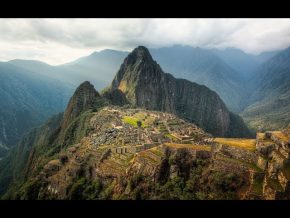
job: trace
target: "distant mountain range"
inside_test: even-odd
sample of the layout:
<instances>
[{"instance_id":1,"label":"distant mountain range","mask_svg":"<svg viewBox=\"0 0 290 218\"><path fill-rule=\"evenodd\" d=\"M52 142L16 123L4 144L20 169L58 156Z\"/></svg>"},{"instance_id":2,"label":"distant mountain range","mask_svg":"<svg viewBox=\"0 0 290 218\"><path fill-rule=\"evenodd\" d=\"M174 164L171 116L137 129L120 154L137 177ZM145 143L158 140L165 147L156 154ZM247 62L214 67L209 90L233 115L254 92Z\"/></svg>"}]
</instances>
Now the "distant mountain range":
<instances>
[{"instance_id":1,"label":"distant mountain range","mask_svg":"<svg viewBox=\"0 0 290 218\"><path fill-rule=\"evenodd\" d=\"M73 87L62 83L61 82L43 75L38 74L17 66L7 63L2 62L0 65L0 149L0 154L4 152L3 148L8 148L17 144L20 138L33 127L37 126L54 114L63 111Z\"/></svg>"},{"instance_id":2,"label":"distant mountain range","mask_svg":"<svg viewBox=\"0 0 290 218\"><path fill-rule=\"evenodd\" d=\"M256 129L262 128L263 129L279 129L287 127L290 122L290 47L289 47L276 55L269 60L262 64L255 72L250 84L251 96L249 96L248 106L241 115L246 119L250 126Z\"/></svg>"},{"instance_id":3,"label":"distant mountain range","mask_svg":"<svg viewBox=\"0 0 290 218\"><path fill-rule=\"evenodd\" d=\"M264 62L268 60L277 54L279 51L268 52L264 52L258 55L254 55L248 54L239 49L233 48L227 48L225 49L213 49L209 50L211 51L218 56L227 64L240 74L241 76L247 80L250 79L253 75L254 71L256 71L259 65Z\"/></svg>"},{"instance_id":4,"label":"distant mountain range","mask_svg":"<svg viewBox=\"0 0 290 218\"><path fill-rule=\"evenodd\" d=\"M242 78L237 72L209 50L198 48L193 48L189 46L173 46L173 47L151 50L153 58L160 64L164 71L170 73L178 78L183 78L206 86L215 91L219 94L230 110L237 112L241 111L243 103L241 100L244 92L242 92L244 83L242 82Z\"/></svg>"},{"instance_id":5,"label":"distant mountain range","mask_svg":"<svg viewBox=\"0 0 290 218\"><path fill-rule=\"evenodd\" d=\"M49 175L45 176L38 170L47 170L51 173L58 169L59 166L47 167L47 161L60 156L62 152L70 148L74 145L90 138L98 144L94 149L100 146L118 147L123 144L131 143L131 148L141 143L154 143L161 144L169 141L173 138L177 140L176 136L172 135L176 131L182 133L186 128L190 128L191 141L186 143L201 143L201 147L210 142L203 141L205 137L210 137L202 129L216 136L241 137L251 137L251 134L239 116L232 113L228 110L224 103L216 93L203 85L199 85L184 79L176 79L172 75L163 72L161 67L154 61L147 48L139 46L129 54L121 65L110 86L100 94L95 90L93 85L88 82L83 82L76 90L70 99L65 111L52 117L42 126L34 129L24 136L18 145L0 163L0 194L4 194L9 186L12 187L5 197L19 199L31 199L46 198L45 195L38 197L39 188ZM134 126L133 119L130 115L135 110L143 110L144 116L141 122L145 122L149 115L145 114L158 114L155 111L164 112L156 116L155 122L150 115L147 128L142 128L142 123L136 134L132 134L133 129L130 125ZM66 172L76 178L83 174L74 167L73 172L68 168ZM104 153L95 155L96 160L95 167L101 162L98 158L106 159L108 150ZM120 110L127 114L127 121L125 116L120 120L119 114L110 114ZM111 127L120 122L125 123L119 131ZM162 115L169 118L163 119ZM144 132L141 137L139 132ZM165 123L167 119L171 121ZM98 133L100 137L95 137ZM106 169L106 173L111 172ZM201 127L199 129L195 124Z\"/></svg>"},{"instance_id":6,"label":"distant mountain range","mask_svg":"<svg viewBox=\"0 0 290 218\"><path fill-rule=\"evenodd\" d=\"M95 52L88 56L82 57L72 62L61 65L56 66L52 66L42 62L31 60L15 60L9 61L9 63L16 66L21 67L28 70L60 81L71 85L75 88L82 82L86 80L91 81L95 85L98 90L102 90L112 79L125 57L129 53L119 51L111 50L107 49L100 52Z\"/></svg>"},{"instance_id":7,"label":"distant mountain range","mask_svg":"<svg viewBox=\"0 0 290 218\"><path fill-rule=\"evenodd\" d=\"M23 137L18 146L13 148L0 162L0 199L38 200L69 199L77 200L118 199L179 199L183 200L222 199L261 200L290 199L290 183L289 152L290 126L282 131L269 131L257 134L255 139L228 137L251 137L250 133L239 116L230 112L218 94L205 86L183 79L179 79L163 71L160 65L152 57L147 47L138 46L125 58L110 85L99 94L88 80L80 84L70 99L64 112L53 116L40 127L35 128ZM267 87L267 77L273 69L278 74L272 85L289 84L287 80L283 83L279 77L289 73L285 61L289 55L286 49L261 67L260 76L266 79L260 82ZM250 103L261 99L265 96L258 94L249 99ZM277 69L283 63L284 68ZM263 93L268 89L261 88ZM269 73L264 70L271 69ZM215 136L226 136L221 138Z\"/></svg>"},{"instance_id":8,"label":"distant mountain range","mask_svg":"<svg viewBox=\"0 0 290 218\"><path fill-rule=\"evenodd\" d=\"M176 46L149 50L152 56L160 65L165 72L170 73L177 78L182 78L206 86L216 92L226 104L230 111L241 114L251 128L255 129L259 127L284 128L287 122L288 110L287 104L288 94L288 58L282 51L266 52L259 55L253 55L247 54L240 50L231 48L223 50L195 48L188 46ZM11 146L15 145L27 130L39 124L55 113L62 111L73 91L82 81L89 80L99 92L104 89L114 77L119 67L129 52L111 50L107 49L62 65L52 66L42 62L30 60L15 60L0 63L1 91L0 96L1 102L0 133L0 156Z\"/></svg>"},{"instance_id":9,"label":"distant mountain range","mask_svg":"<svg viewBox=\"0 0 290 218\"><path fill-rule=\"evenodd\" d=\"M140 46L133 50L124 61L109 88L103 95L110 98L112 103L116 100L119 105L120 96L124 96L125 101L135 106L144 108L151 110L163 111L175 114L180 117L188 121L196 124L206 131L216 136L239 137L250 137L251 135L244 124L241 118L234 114L230 113L224 103L216 93L204 86L184 79L176 79L170 74L164 73L161 67L154 61L147 48Z\"/></svg>"},{"instance_id":10,"label":"distant mountain range","mask_svg":"<svg viewBox=\"0 0 290 218\"><path fill-rule=\"evenodd\" d=\"M161 66L164 70L178 78L182 78L205 85L218 93L225 102L229 109L235 112L240 112L244 109L245 101L244 103L245 90L247 90L244 85L246 80L254 69L262 62L274 55L274 52L265 54L263 53L258 56L249 55L237 49L213 50L176 45L171 47L155 49L149 49L152 56ZM107 49L99 52L95 52L88 56L80 58L72 62L63 65L53 66L38 61L24 60L12 60L9 63L26 69L61 81L73 85L75 89L79 84L85 80L91 81L95 86L97 90L102 91L112 79L123 61L128 54L128 52Z\"/></svg>"}]
</instances>

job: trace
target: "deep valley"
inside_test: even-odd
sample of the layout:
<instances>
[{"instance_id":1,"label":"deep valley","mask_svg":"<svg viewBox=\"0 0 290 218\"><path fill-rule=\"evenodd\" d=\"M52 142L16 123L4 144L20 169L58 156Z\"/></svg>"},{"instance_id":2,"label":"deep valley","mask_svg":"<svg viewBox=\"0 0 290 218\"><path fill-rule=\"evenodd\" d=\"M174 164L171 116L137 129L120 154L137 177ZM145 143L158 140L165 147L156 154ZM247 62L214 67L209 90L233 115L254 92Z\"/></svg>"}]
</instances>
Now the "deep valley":
<instances>
[{"instance_id":1,"label":"deep valley","mask_svg":"<svg viewBox=\"0 0 290 218\"><path fill-rule=\"evenodd\" d=\"M130 52L106 49L65 64L52 66L39 61L18 59L0 63L0 198L7 200L167 200L290 200L290 48L252 55L235 48L217 49L175 45L170 47L150 48L138 46Z\"/></svg>"}]
</instances>

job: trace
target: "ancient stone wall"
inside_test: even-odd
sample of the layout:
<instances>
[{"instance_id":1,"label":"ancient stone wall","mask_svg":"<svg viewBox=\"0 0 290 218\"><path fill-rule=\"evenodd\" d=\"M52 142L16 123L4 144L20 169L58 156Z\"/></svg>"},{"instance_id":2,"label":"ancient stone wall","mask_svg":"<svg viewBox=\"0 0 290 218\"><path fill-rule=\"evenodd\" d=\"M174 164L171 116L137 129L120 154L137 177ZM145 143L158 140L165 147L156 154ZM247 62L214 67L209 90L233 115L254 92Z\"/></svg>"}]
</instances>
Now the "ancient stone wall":
<instances>
[{"instance_id":1,"label":"ancient stone wall","mask_svg":"<svg viewBox=\"0 0 290 218\"><path fill-rule=\"evenodd\" d=\"M249 163L256 163L258 158L256 154L250 151L248 151L244 149L237 148L232 146L224 145L222 145L219 150L222 153L227 156L231 158L237 159L245 161Z\"/></svg>"}]
</instances>

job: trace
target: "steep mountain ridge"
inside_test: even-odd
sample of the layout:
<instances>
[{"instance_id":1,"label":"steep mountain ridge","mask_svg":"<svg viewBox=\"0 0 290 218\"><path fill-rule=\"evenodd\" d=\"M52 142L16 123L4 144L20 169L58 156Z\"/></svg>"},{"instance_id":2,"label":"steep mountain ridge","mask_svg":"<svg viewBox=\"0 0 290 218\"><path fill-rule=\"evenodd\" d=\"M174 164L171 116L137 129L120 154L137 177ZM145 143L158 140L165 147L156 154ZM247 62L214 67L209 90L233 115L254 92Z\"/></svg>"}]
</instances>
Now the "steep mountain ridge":
<instances>
[{"instance_id":1,"label":"steep mountain ridge","mask_svg":"<svg viewBox=\"0 0 290 218\"><path fill-rule=\"evenodd\" d=\"M278 51L264 52L263 52L257 55L245 53L245 52L239 49L235 48L218 49L214 48L216 49L210 49L210 52L211 51L219 57L227 64L243 77L246 81L250 79L254 76L255 72L259 67L260 65L269 60L281 51L277 50Z\"/></svg>"},{"instance_id":2,"label":"steep mountain ridge","mask_svg":"<svg viewBox=\"0 0 290 218\"><path fill-rule=\"evenodd\" d=\"M181 78L204 85L217 92L226 104L229 109L234 112L240 112L244 107L243 97L248 96L245 94L244 81L239 72L225 63L225 61L213 52L207 49L176 45L176 46L153 49L149 49L152 56L162 67L164 71L171 74L177 78ZM22 67L31 71L55 78L65 83L69 83L76 87L84 80L91 81L95 86L97 90L103 89L114 77L125 57L130 53L114 50L107 49L99 52L95 52L88 56L83 57L66 64L55 66L51 66L37 61L13 60L8 63ZM248 65L244 62L243 66Z\"/></svg>"},{"instance_id":3,"label":"steep mountain ridge","mask_svg":"<svg viewBox=\"0 0 290 218\"><path fill-rule=\"evenodd\" d=\"M0 181L1 187L0 192L3 193L11 183L24 180L33 172L38 173L37 169L42 166L43 162L37 158L43 156L52 156L59 153L64 148L79 141L89 133L89 122L92 115L91 111L96 111L100 108L106 105L106 100L102 98L99 94L89 82L85 81L77 88L74 94L71 98L64 113L62 113L55 115L48 120L44 124L37 128L33 129L23 137L16 147L11 150L7 157L0 161ZM36 161L38 164L34 165Z\"/></svg>"},{"instance_id":4,"label":"steep mountain ridge","mask_svg":"<svg viewBox=\"0 0 290 218\"><path fill-rule=\"evenodd\" d=\"M212 90L217 92L226 104L228 108L234 112L240 112L243 108L243 98L245 94L244 79L242 75L227 64L217 55L212 51L198 47L196 48L189 46L181 46L178 45L166 48L152 49L150 51L153 57L162 67L164 71L171 74L177 78L182 78L206 86Z\"/></svg>"},{"instance_id":5,"label":"steep mountain ridge","mask_svg":"<svg viewBox=\"0 0 290 218\"><path fill-rule=\"evenodd\" d=\"M99 94L89 82L84 82L76 90L69 103L65 112L50 119L41 127L35 129L25 136L16 149L0 162L0 191L3 199L289 199L290 178L289 173L289 142L290 138L289 129L282 132L269 132L257 135L257 139L214 138L192 123L187 122L171 114L143 109L115 106L110 106L107 101ZM139 59L145 54L148 61L152 61L145 50L141 47L142 53L132 53L133 58L128 61L133 69L138 69L135 63L147 65ZM128 71L124 71L119 78L123 78ZM154 74L158 76L161 72L157 70ZM113 83L119 88L118 83ZM121 69L127 69L124 65ZM132 93L131 97L137 96Z\"/></svg>"},{"instance_id":6,"label":"steep mountain ridge","mask_svg":"<svg viewBox=\"0 0 290 218\"><path fill-rule=\"evenodd\" d=\"M113 96L109 94L116 91L121 92L132 105L152 110L156 110L163 111L175 114L182 118L197 124L206 131L215 135L240 137L251 135L241 119L236 119L232 113L230 113L223 102L216 93L204 86L182 79L175 79L172 75L164 73L159 65L154 61L147 48L139 46L130 53L121 66L110 87L104 92L104 96ZM237 127L239 128L237 132Z\"/></svg>"},{"instance_id":7,"label":"steep mountain ridge","mask_svg":"<svg viewBox=\"0 0 290 218\"><path fill-rule=\"evenodd\" d=\"M23 68L17 67L8 63L0 63L0 144L8 148L16 145L22 136L30 129L37 126L54 114L63 111L69 98L72 87L66 84L62 84L60 81L34 73Z\"/></svg>"},{"instance_id":8,"label":"steep mountain ridge","mask_svg":"<svg viewBox=\"0 0 290 218\"><path fill-rule=\"evenodd\" d=\"M290 70L290 48L287 48L260 66L255 75L252 79L251 84L251 90L252 94L248 100L248 107L243 111L242 115L244 119L248 122L251 127L256 129L260 128L267 129L282 129L287 127L290 121L289 110L290 112Z\"/></svg>"},{"instance_id":9,"label":"steep mountain ridge","mask_svg":"<svg viewBox=\"0 0 290 218\"><path fill-rule=\"evenodd\" d=\"M245 79L249 79L253 76L253 72L258 68L259 64L259 63L255 58L255 56L248 54L247 54L241 50L233 48L227 48L223 50L219 49L211 49L212 52L218 56L226 63L236 71Z\"/></svg>"},{"instance_id":10,"label":"steep mountain ridge","mask_svg":"<svg viewBox=\"0 0 290 218\"><path fill-rule=\"evenodd\" d=\"M77 88L74 94L71 98L65 111L62 126L65 129L69 124L73 120L77 117L84 111L92 109L92 110L96 110L104 104L104 101L99 94L94 88L94 86L87 81L85 81Z\"/></svg>"},{"instance_id":11,"label":"steep mountain ridge","mask_svg":"<svg viewBox=\"0 0 290 218\"><path fill-rule=\"evenodd\" d=\"M87 56L83 57L71 62L65 64L53 66L42 62L30 60L14 60L7 62L13 65L18 66L41 75L55 79L59 80L65 84L69 84L76 88L79 84L85 80L87 80L93 83L97 90L100 90L106 87L107 85L113 78L115 73L128 53L120 51L107 49L100 52L95 52ZM73 94L73 92L70 93Z\"/></svg>"},{"instance_id":12,"label":"steep mountain ridge","mask_svg":"<svg viewBox=\"0 0 290 218\"><path fill-rule=\"evenodd\" d=\"M289 199L290 181L289 172L289 129L282 132L269 132L257 135L257 139L238 139L222 138L214 139L193 124L188 123L170 114L139 109L132 109L108 106L103 108L96 112L88 111L91 115L87 124L90 131L80 139L54 153L47 149L56 146L49 142L53 131L47 131L49 126L55 129L61 122L56 118L51 120L37 131L31 139L26 140L26 147L31 149L29 156L17 178L21 178L14 183L3 197L5 199L38 199L42 200L55 199L72 199L76 200L87 199L182 199L192 199ZM137 120L142 120L142 125L138 127ZM3 169L0 161L0 174ZM153 140L150 144L148 140Z\"/></svg>"}]
</instances>

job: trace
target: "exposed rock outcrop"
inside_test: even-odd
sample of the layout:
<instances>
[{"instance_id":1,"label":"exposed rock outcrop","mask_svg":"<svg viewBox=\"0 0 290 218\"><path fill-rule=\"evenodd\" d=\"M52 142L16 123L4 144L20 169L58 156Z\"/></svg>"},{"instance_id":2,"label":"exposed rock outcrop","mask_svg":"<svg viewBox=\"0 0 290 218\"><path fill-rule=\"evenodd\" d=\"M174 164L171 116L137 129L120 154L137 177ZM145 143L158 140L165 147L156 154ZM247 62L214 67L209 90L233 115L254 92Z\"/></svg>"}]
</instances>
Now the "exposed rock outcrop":
<instances>
[{"instance_id":1,"label":"exposed rock outcrop","mask_svg":"<svg viewBox=\"0 0 290 218\"><path fill-rule=\"evenodd\" d=\"M87 81L85 81L77 88L74 94L71 98L65 111L63 120L62 124L62 128L64 129L68 126L70 122L80 115L83 112L90 109L96 110L104 105L104 101L97 91L93 88L95 87Z\"/></svg>"},{"instance_id":2,"label":"exposed rock outcrop","mask_svg":"<svg viewBox=\"0 0 290 218\"><path fill-rule=\"evenodd\" d=\"M290 136L283 132L275 132L259 133L256 139L214 139L192 123L188 123L174 115L161 112L138 109L132 109L109 106L95 112L90 112L89 120L86 124L90 130L88 134L82 135L80 140L72 141L68 147L64 147L56 154L44 149L58 146L50 143L50 140L46 139L47 134L33 144L25 169L27 173L22 185L13 187L18 191L7 197L14 199L170 199L290 199L290 171L288 155L283 154L282 152L289 154L287 142ZM137 125L137 120L142 120L142 126ZM78 130L74 129L72 133L75 136Z\"/></svg>"},{"instance_id":3,"label":"exposed rock outcrop","mask_svg":"<svg viewBox=\"0 0 290 218\"><path fill-rule=\"evenodd\" d=\"M278 131L269 131L265 133L259 133L257 136L257 148L258 160L257 165L262 168L264 172L263 182L263 187L262 198L270 200L281 199L289 199L290 195L289 189L290 181L290 173L289 148L290 142L289 144L290 135L288 135L288 129L282 132Z\"/></svg>"},{"instance_id":4,"label":"exposed rock outcrop","mask_svg":"<svg viewBox=\"0 0 290 218\"><path fill-rule=\"evenodd\" d=\"M111 101L114 103L114 98L111 96L120 95L125 96L127 100L131 105L152 110L164 111L175 114L182 118L194 123L198 125L206 131L215 135L221 136L244 137L250 136L250 133L240 117L229 112L224 103L216 93L204 86L182 79L176 79L170 74L164 73L159 65L152 58L147 48L139 46L130 53L121 66L109 89L104 92L104 96L109 96ZM120 105L120 100L114 104Z\"/></svg>"}]
</instances>

